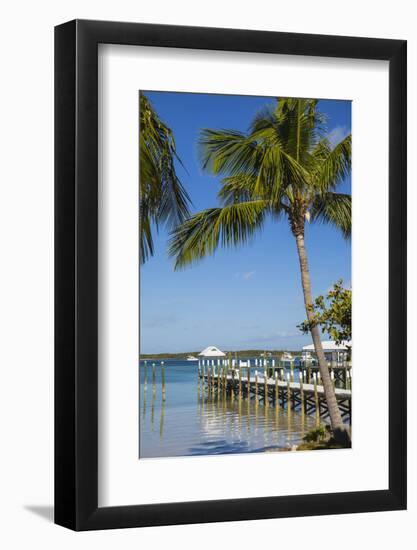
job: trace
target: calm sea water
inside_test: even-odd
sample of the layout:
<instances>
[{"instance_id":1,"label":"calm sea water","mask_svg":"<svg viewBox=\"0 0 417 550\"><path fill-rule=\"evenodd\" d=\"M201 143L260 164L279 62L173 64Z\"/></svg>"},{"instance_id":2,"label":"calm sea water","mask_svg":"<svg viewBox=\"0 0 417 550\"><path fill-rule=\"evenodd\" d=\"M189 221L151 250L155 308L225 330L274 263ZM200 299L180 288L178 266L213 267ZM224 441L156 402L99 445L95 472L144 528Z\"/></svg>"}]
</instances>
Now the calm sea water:
<instances>
[{"instance_id":1,"label":"calm sea water","mask_svg":"<svg viewBox=\"0 0 417 550\"><path fill-rule=\"evenodd\" d=\"M300 442L305 433L316 426L316 418L293 411L289 414L272 406L267 407L253 400L224 398L216 395L208 397L198 379L198 366L195 362L165 360L166 401L162 401L161 366L159 361L147 361L145 387L145 363L140 363L140 450L139 454L141 458L260 452L276 450L290 447ZM155 362L155 370L151 367Z\"/></svg>"}]
</instances>

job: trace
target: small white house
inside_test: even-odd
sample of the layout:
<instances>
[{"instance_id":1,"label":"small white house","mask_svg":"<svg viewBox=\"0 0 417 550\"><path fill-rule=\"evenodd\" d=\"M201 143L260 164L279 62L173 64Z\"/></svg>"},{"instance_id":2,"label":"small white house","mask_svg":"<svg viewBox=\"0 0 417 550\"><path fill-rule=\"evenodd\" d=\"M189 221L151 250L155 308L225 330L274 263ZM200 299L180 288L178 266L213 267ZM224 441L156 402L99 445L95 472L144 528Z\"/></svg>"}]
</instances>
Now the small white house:
<instances>
[{"instance_id":1,"label":"small white house","mask_svg":"<svg viewBox=\"0 0 417 550\"><path fill-rule=\"evenodd\" d=\"M224 357L227 355L226 354L214 346L208 346L203 350L199 353L199 357L208 358L215 358Z\"/></svg>"},{"instance_id":2,"label":"small white house","mask_svg":"<svg viewBox=\"0 0 417 550\"><path fill-rule=\"evenodd\" d=\"M352 343L351 341L343 341L339 344L337 344L333 341L322 341L322 345L323 349L326 359L329 363L337 363L339 364L347 361ZM302 350L302 357L304 361L309 362L315 359L315 353L314 344L309 344L311 345L304 346Z\"/></svg>"}]
</instances>

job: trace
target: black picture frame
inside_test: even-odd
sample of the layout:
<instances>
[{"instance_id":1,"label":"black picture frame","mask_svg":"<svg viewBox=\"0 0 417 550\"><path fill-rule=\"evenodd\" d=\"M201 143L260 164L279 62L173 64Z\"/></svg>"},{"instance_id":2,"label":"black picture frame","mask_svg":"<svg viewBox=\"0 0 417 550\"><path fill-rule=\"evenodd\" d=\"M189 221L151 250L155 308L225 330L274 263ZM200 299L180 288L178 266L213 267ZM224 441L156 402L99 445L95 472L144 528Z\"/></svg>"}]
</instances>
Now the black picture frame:
<instances>
[{"instance_id":1,"label":"black picture frame","mask_svg":"<svg viewBox=\"0 0 417 550\"><path fill-rule=\"evenodd\" d=\"M227 29L172 26L98 21L74 20L55 27L55 432L55 523L76 530L86 530L316 515L395 510L406 509L406 41ZM98 313L98 130L98 45L107 43L212 50L214 56L216 50L378 60L389 61L389 476L389 488L385 490L269 497L111 507L98 507Z\"/></svg>"}]
</instances>

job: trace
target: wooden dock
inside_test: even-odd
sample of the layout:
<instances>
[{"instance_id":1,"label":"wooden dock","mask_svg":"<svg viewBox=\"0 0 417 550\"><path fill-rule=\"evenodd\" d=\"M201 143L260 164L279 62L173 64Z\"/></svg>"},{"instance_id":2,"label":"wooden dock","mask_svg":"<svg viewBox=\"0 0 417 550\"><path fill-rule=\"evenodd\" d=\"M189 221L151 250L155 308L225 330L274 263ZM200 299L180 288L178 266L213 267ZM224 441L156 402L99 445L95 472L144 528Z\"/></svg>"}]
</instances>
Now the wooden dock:
<instances>
[{"instance_id":1,"label":"wooden dock","mask_svg":"<svg viewBox=\"0 0 417 550\"><path fill-rule=\"evenodd\" d=\"M273 406L284 409L301 411L307 414L314 414L324 418L328 417L328 410L323 387L317 383L317 375L313 375L313 383L306 383L301 379L296 383L287 372L287 377L279 376L277 371L274 377L269 377L263 373L258 373L253 376L249 374L244 375L241 369L231 371L225 368L209 369L199 370L199 377L208 393L211 394L223 392L232 399L254 399L262 402L267 406ZM351 421L351 389L335 387L336 398L343 419Z\"/></svg>"}]
</instances>

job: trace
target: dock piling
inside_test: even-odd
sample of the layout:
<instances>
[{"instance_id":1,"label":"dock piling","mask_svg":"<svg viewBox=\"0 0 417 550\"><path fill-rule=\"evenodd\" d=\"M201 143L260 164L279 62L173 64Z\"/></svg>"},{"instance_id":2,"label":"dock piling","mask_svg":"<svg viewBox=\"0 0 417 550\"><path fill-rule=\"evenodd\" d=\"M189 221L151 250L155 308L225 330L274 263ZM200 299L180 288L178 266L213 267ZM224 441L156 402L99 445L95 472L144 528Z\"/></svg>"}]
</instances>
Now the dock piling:
<instances>
[{"instance_id":1,"label":"dock piling","mask_svg":"<svg viewBox=\"0 0 417 550\"><path fill-rule=\"evenodd\" d=\"M287 373L287 411L290 412L291 406L291 388L290 373Z\"/></svg>"},{"instance_id":2,"label":"dock piling","mask_svg":"<svg viewBox=\"0 0 417 550\"><path fill-rule=\"evenodd\" d=\"M165 374L165 368L163 360L161 363L161 375L162 393L162 401L165 401L166 399L166 393Z\"/></svg>"},{"instance_id":3,"label":"dock piling","mask_svg":"<svg viewBox=\"0 0 417 550\"><path fill-rule=\"evenodd\" d=\"M300 406L302 413L304 413L305 407L304 398L303 379L303 374L301 370L299 371L300 389Z\"/></svg>"},{"instance_id":4,"label":"dock piling","mask_svg":"<svg viewBox=\"0 0 417 550\"><path fill-rule=\"evenodd\" d=\"M266 369L264 372L264 402L266 408L269 404L268 389L268 372Z\"/></svg>"},{"instance_id":5,"label":"dock piling","mask_svg":"<svg viewBox=\"0 0 417 550\"><path fill-rule=\"evenodd\" d=\"M156 367L155 363L152 363L152 386L153 394L156 394Z\"/></svg>"},{"instance_id":6,"label":"dock piling","mask_svg":"<svg viewBox=\"0 0 417 550\"><path fill-rule=\"evenodd\" d=\"M314 393L314 398L316 414L316 418L318 419L318 424L320 421L320 415L319 402L317 384L317 379L318 377L316 373L313 373Z\"/></svg>"},{"instance_id":7,"label":"dock piling","mask_svg":"<svg viewBox=\"0 0 417 550\"><path fill-rule=\"evenodd\" d=\"M278 372L275 372L275 405L278 409L279 407L279 391L278 376Z\"/></svg>"}]
</instances>

